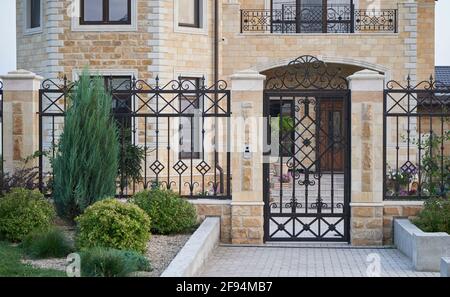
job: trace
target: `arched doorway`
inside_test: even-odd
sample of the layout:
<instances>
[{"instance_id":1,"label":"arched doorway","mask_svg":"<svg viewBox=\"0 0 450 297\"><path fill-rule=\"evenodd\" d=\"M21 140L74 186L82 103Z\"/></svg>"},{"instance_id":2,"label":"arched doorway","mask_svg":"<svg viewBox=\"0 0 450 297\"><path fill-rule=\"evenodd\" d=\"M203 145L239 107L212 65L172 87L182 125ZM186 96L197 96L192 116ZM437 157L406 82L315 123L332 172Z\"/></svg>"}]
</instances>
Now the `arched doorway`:
<instances>
[{"instance_id":1,"label":"arched doorway","mask_svg":"<svg viewBox=\"0 0 450 297\"><path fill-rule=\"evenodd\" d=\"M312 56L301 56L284 66L266 72L266 79L264 95L264 113L268 120L268 137L272 150L266 154L267 161L264 166L265 220L265 241L349 241L350 195L350 92L346 76L357 69L345 70L338 66L327 64Z\"/></svg>"}]
</instances>

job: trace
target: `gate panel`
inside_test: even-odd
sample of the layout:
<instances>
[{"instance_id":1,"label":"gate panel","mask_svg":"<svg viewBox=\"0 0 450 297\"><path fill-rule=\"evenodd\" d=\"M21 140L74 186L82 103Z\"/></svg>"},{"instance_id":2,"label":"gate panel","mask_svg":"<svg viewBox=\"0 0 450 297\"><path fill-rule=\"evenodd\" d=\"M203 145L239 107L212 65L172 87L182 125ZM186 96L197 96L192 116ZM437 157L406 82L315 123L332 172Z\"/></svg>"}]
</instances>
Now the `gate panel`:
<instances>
[{"instance_id":1,"label":"gate panel","mask_svg":"<svg viewBox=\"0 0 450 297\"><path fill-rule=\"evenodd\" d=\"M349 193L349 178L350 174L349 159L349 93L310 93L297 92L289 94L265 93L266 113L270 118L270 139L275 146L271 145L270 163L265 165L265 178L268 186L266 190L266 241L300 240L305 241L348 241ZM334 113L335 117L329 117Z\"/></svg>"},{"instance_id":2,"label":"gate panel","mask_svg":"<svg viewBox=\"0 0 450 297\"><path fill-rule=\"evenodd\" d=\"M350 161L350 92L345 78L339 76L340 71L329 67L323 62L311 56L304 56L293 61L287 66L285 71L275 71L274 76L267 79L264 103L265 116L269 118L268 129L271 151L265 156L268 161L264 166L265 190L265 241L349 241Z\"/></svg>"}]
</instances>

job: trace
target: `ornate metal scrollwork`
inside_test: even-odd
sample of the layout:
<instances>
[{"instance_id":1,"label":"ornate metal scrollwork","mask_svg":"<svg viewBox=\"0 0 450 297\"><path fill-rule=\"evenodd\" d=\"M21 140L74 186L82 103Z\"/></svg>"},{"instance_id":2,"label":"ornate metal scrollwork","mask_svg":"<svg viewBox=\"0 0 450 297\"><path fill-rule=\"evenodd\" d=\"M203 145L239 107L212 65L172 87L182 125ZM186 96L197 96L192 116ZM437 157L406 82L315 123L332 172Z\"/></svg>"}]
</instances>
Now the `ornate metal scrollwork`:
<instances>
[{"instance_id":1,"label":"ornate metal scrollwork","mask_svg":"<svg viewBox=\"0 0 450 297\"><path fill-rule=\"evenodd\" d=\"M285 67L274 71L274 75L268 78L265 85L266 90L284 90L313 89L322 90L326 89L337 90L347 90L349 86L346 78L342 74L342 69L339 67L331 66L313 56L307 55L299 57L292 61Z\"/></svg>"}]
</instances>

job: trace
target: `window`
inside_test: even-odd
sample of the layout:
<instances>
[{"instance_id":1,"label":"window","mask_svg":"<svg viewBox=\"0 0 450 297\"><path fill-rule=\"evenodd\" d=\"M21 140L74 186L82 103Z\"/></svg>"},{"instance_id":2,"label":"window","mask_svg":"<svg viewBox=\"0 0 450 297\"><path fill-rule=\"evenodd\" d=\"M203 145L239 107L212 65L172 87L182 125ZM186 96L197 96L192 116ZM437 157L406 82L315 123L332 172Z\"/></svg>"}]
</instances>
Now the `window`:
<instances>
[{"instance_id":1,"label":"window","mask_svg":"<svg viewBox=\"0 0 450 297\"><path fill-rule=\"evenodd\" d=\"M133 112L132 108L131 97L127 92L122 93L114 92L117 91L131 90L131 76L103 76L104 85L106 90L109 92L113 89L112 104L112 110L119 129L121 131L120 135L125 135L125 140L131 141L132 124L131 120L131 116L125 116Z\"/></svg>"},{"instance_id":2,"label":"window","mask_svg":"<svg viewBox=\"0 0 450 297\"><path fill-rule=\"evenodd\" d=\"M108 90L113 90L112 105L114 116L118 124L119 129L123 128L125 133L123 134L131 136L131 131L132 127L131 120L131 116L119 116L129 114L133 111L131 104L131 96L127 92L123 93L118 93L113 91L118 91L131 90L131 76L104 76L105 88Z\"/></svg>"},{"instance_id":3,"label":"window","mask_svg":"<svg viewBox=\"0 0 450 297\"><path fill-rule=\"evenodd\" d=\"M127 25L131 24L131 0L81 0L81 13L80 24L88 25L91 24L122 24Z\"/></svg>"},{"instance_id":4,"label":"window","mask_svg":"<svg viewBox=\"0 0 450 297\"><path fill-rule=\"evenodd\" d=\"M35 29L37 29L41 27L41 0L27 0L26 5L27 6L26 29L30 30Z\"/></svg>"},{"instance_id":5,"label":"window","mask_svg":"<svg viewBox=\"0 0 450 297\"><path fill-rule=\"evenodd\" d=\"M201 133L201 123L194 121L194 117L191 116L187 117L180 117L179 134L179 159L199 159L202 148ZM193 94L191 95L180 95L180 109L181 113L192 115L199 111L200 107L200 98ZM200 78L188 77L180 77L179 80L183 83L183 87L192 90L198 89L200 86Z\"/></svg>"},{"instance_id":6,"label":"window","mask_svg":"<svg viewBox=\"0 0 450 297\"><path fill-rule=\"evenodd\" d=\"M187 27L200 28L200 0L179 0L178 7L178 26Z\"/></svg>"}]
</instances>

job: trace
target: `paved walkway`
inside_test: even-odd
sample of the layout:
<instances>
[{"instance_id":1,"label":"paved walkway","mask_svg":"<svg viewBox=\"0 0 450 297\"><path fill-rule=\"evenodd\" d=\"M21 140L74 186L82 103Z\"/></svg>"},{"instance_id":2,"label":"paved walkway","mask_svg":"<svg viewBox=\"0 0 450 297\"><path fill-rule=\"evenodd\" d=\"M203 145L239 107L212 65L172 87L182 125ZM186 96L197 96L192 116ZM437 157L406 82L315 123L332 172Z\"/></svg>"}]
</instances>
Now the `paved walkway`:
<instances>
[{"instance_id":1,"label":"paved walkway","mask_svg":"<svg viewBox=\"0 0 450 297\"><path fill-rule=\"evenodd\" d=\"M200 275L214 277L290 277L333 277L337 276L354 277L368 276L367 271L369 271L369 276L396 277L412 277L439 276L439 273L423 272L417 272L413 270L412 265L408 258L396 249L379 248L373 248L331 247L320 246L316 247L296 247L290 246L286 247L276 246L248 247L239 246L221 245L213 253Z\"/></svg>"}]
</instances>

